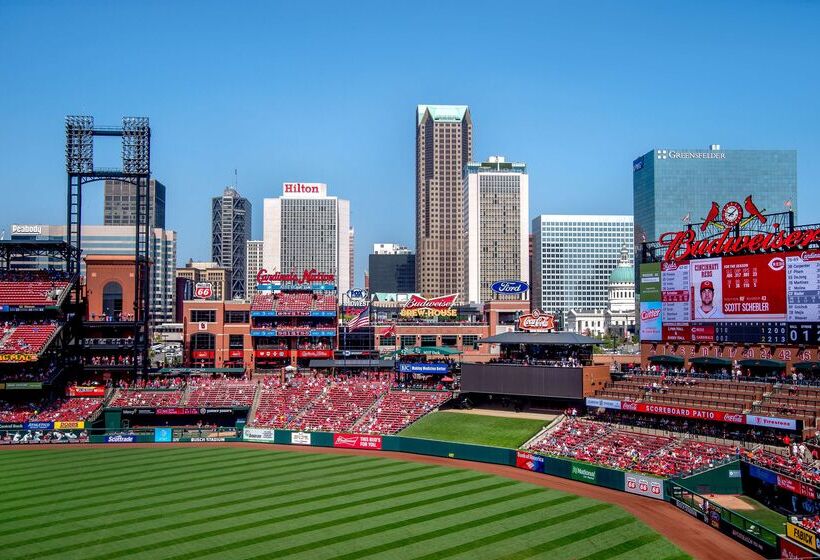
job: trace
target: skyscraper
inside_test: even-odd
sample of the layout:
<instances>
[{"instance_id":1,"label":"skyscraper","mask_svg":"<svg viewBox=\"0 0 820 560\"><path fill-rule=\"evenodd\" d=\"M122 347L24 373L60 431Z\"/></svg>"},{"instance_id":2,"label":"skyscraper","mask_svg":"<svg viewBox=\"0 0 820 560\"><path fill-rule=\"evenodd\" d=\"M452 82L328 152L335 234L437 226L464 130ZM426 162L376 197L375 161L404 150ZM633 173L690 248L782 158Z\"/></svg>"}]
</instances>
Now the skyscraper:
<instances>
[{"instance_id":1,"label":"skyscraper","mask_svg":"<svg viewBox=\"0 0 820 560\"><path fill-rule=\"evenodd\" d=\"M610 275L619 262L622 250L630 245L633 239L633 217L626 215L540 215L532 221L533 241L532 302L532 307L547 312L565 314L571 310L603 310L608 308Z\"/></svg>"},{"instance_id":2,"label":"skyscraper","mask_svg":"<svg viewBox=\"0 0 820 560\"><path fill-rule=\"evenodd\" d=\"M493 294L490 287L495 281L510 280L529 281L529 235L528 178L526 164L506 162L503 156L493 156L485 163L471 162L467 164L464 176L464 273L462 293L465 301L472 303L479 303L495 299L521 299L521 294L501 295Z\"/></svg>"},{"instance_id":3,"label":"skyscraper","mask_svg":"<svg viewBox=\"0 0 820 560\"><path fill-rule=\"evenodd\" d=\"M415 268L416 258L410 249L401 245L389 243L379 243L373 245L373 252L369 256L368 267L370 292L405 293L412 293L416 291L415 276Z\"/></svg>"},{"instance_id":4,"label":"skyscraper","mask_svg":"<svg viewBox=\"0 0 820 560\"><path fill-rule=\"evenodd\" d=\"M776 213L797 209L797 155L795 150L722 150L719 145L712 145L705 149L653 149L633 161L633 196L636 252L640 250L640 244L645 241L657 241L660 235L666 232L683 230L688 224L697 224L705 221L712 202L716 202L721 208L728 202L742 201L750 194L760 213Z\"/></svg>"},{"instance_id":5,"label":"skyscraper","mask_svg":"<svg viewBox=\"0 0 820 560\"><path fill-rule=\"evenodd\" d=\"M416 288L425 296L447 295L460 292L463 284L464 268L463 237L462 176L464 165L472 159L472 121L468 106L418 105L416 116Z\"/></svg>"},{"instance_id":6,"label":"skyscraper","mask_svg":"<svg viewBox=\"0 0 820 560\"><path fill-rule=\"evenodd\" d=\"M246 295L246 299L252 299L257 291L257 286L256 277L258 272L263 266L263 240L249 240L247 243L247 259L246 264L247 268Z\"/></svg>"},{"instance_id":7,"label":"skyscraper","mask_svg":"<svg viewBox=\"0 0 820 560\"><path fill-rule=\"evenodd\" d=\"M301 275L303 271L314 269L318 272L334 275L339 294L351 288L350 280L351 250L350 201L327 195L327 185L323 183L284 183L282 197L264 199L263 236L263 265L268 272L296 273Z\"/></svg>"},{"instance_id":8,"label":"skyscraper","mask_svg":"<svg viewBox=\"0 0 820 560\"><path fill-rule=\"evenodd\" d=\"M115 180L106 180L104 184L104 225L136 225L136 185L130 182ZM166 186L152 178L149 183L150 213L149 227L165 229Z\"/></svg>"},{"instance_id":9,"label":"skyscraper","mask_svg":"<svg viewBox=\"0 0 820 560\"><path fill-rule=\"evenodd\" d=\"M212 198L212 260L228 271L229 275L229 288L226 294L226 299L244 298L246 293L246 275L247 271L246 258L246 243L251 238L252 220L252 209L250 201L242 197L233 187L227 187L222 196Z\"/></svg>"}]
</instances>

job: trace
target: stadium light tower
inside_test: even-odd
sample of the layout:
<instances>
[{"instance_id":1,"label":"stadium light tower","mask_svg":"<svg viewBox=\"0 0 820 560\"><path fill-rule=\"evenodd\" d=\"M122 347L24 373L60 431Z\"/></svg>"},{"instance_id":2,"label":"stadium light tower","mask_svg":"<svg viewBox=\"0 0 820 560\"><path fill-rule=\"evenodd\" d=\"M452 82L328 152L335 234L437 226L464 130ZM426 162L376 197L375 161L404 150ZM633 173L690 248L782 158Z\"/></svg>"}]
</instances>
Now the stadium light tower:
<instances>
[{"instance_id":1,"label":"stadium light tower","mask_svg":"<svg viewBox=\"0 0 820 560\"><path fill-rule=\"evenodd\" d=\"M148 117L123 117L121 127L97 127L92 116L67 116L65 121L66 133L66 168L68 177L66 241L70 247L76 247L77 251L69 253L66 265L70 274L79 274L81 258L82 192L84 184L97 181L116 180L134 184L136 188L135 262L134 287L135 301L133 318L134 326L134 373L145 373L148 367L148 332L151 289L150 258L153 231L150 226L150 199L149 195L150 167L150 140L151 134ZM122 141L122 169L95 168L93 143L96 136L105 137L120 137ZM79 303L79 291L75 302Z\"/></svg>"}]
</instances>

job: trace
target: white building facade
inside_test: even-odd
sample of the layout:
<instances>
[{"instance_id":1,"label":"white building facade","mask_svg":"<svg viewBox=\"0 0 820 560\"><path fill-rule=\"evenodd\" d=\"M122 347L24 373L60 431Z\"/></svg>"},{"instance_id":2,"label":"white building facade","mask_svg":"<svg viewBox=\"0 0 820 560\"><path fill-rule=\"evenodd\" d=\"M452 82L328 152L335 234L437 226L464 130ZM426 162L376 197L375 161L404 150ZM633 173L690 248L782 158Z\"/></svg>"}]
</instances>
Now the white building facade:
<instances>
[{"instance_id":1,"label":"white building facade","mask_svg":"<svg viewBox=\"0 0 820 560\"><path fill-rule=\"evenodd\" d=\"M546 312L554 313L565 321L570 310L589 312L607 310L609 306L610 275L619 263L622 250L633 243L633 217L628 215L542 215L535 218L532 223L533 239L532 306Z\"/></svg>"},{"instance_id":2,"label":"white building facade","mask_svg":"<svg viewBox=\"0 0 820 560\"><path fill-rule=\"evenodd\" d=\"M268 272L301 273L306 269L335 275L339 293L347 291L350 287L351 269L351 242L350 201L327 195L327 185L323 183L284 183L282 197L264 199L262 264Z\"/></svg>"},{"instance_id":3,"label":"white building facade","mask_svg":"<svg viewBox=\"0 0 820 560\"><path fill-rule=\"evenodd\" d=\"M529 188L526 164L507 162L503 156L493 156L483 163L469 162L465 168L463 184L464 272L462 299L470 303L481 303L494 299L520 299L522 295L494 295L490 288L493 283L502 280L529 281L529 211L528 198Z\"/></svg>"},{"instance_id":4,"label":"white building facade","mask_svg":"<svg viewBox=\"0 0 820 560\"><path fill-rule=\"evenodd\" d=\"M246 248L247 275L246 282L246 298L251 301L257 292L257 288L256 276L258 272L263 266L263 240L248 240Z\"/></svg>"}]
</instances>

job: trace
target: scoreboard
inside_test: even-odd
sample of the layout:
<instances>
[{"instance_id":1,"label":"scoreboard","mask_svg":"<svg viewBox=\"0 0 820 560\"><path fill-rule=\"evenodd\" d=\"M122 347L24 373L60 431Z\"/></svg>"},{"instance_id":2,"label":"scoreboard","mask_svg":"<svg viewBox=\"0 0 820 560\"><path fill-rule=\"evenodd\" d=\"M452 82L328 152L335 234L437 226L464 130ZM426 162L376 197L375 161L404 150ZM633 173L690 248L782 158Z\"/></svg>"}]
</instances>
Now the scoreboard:
<instances>
[{"instance_id":1,"label":"scoreboard","mask_svg":"<svg viewBox=\"0 0 820 560\"><path fill-rule=\"evenodd\" d=\"M640 266L641 304L641 341L660 340L690 342L820 345L820 253L812 251L790 253L758 254L734 257L700 259L676 263L648 263Z\"/></svg>"}]
</instances>

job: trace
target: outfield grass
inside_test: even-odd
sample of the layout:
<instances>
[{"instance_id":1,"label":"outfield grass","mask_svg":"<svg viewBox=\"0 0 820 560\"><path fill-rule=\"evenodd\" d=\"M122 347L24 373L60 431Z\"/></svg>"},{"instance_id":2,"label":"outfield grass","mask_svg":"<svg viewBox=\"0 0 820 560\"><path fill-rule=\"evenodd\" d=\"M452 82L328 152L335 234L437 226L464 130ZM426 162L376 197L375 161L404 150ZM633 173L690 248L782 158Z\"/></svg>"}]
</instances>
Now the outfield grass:
<instances>
[{"instance_id":1,"label":"outfield grass","mask_svg":"<svg viewBox=\"0 0 820 560\"><path fill-rule=\"evenodd\" d=\"M768 508L764 505L750 497L746 496L740 496L739 499L755 508L751 510L734 510L739 514L776 533L780 534L785 533L785 529L784 525L787 521L787 517Z\"/></svg>"},{"instance_id":2,"label":"outfield grass","mask_svg":"<svg viewBox=\"0 0 820 560\"><path fill-rule=\"evenodd\" d=\"M3 489L0 495L0 549L4 559L108 560L113 558L184 560L260 560L270 558L317 559L519 559L532 558L604 560L678 559L687 557L679 549L616 506L478 472L367 456L304 454L259 448L195 447L143 448L112 447L108 448L31 449L0 452Z\"/></svg>"},{"instance_id":3,"label":"outfield grass","mask_svg":"<svg viewBox=\"0 0 820 560\"><path fill-rule=\"evenodd\" d=\"M426 416L398 434L404 436L512 448L517 448L533 436L549 422L544 420L520 418L487 416L474 414L453 412L435 412Z\"/></svg>"}]
</instances>

